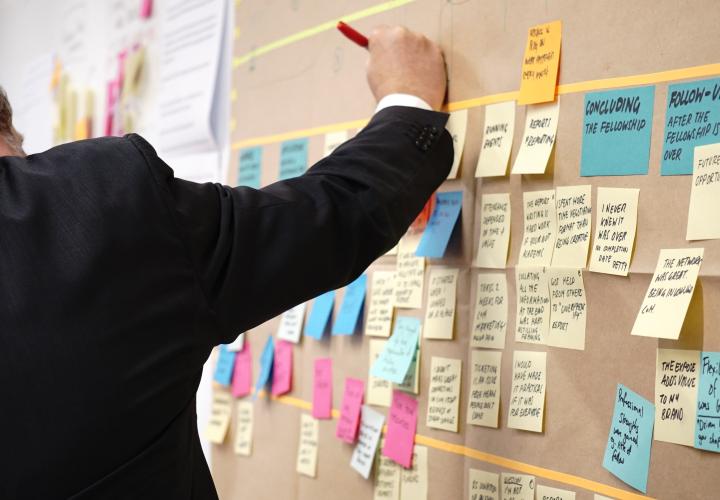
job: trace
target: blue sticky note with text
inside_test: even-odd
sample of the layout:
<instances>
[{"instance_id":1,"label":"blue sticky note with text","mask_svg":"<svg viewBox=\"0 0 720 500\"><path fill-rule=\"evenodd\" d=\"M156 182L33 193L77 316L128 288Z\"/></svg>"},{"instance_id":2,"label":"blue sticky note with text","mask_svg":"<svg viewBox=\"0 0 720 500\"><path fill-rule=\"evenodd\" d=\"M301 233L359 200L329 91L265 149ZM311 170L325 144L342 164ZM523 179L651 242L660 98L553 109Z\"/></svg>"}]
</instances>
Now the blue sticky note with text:
<instances>
[{"instance_id":1,"label":"blue sticky note with text","mask_svg":"<svg viewBox=\"0 0 720 500\"><path fill-rule=\"evenodd\" d=\"M655 416L655 408L653 404L619 383L615 395L615 405L603 463L604 468L629 485L643 492L647 492L647 482Z\"/></svg>"},{"instance_id":2,"label":"blue sticky note with text","mask_svg":"<svg viewBox=\"0 0 720 500\"><path fill-rule=\"evenodd\" d=\"M455 191L453 192L447 192L437 193L436 202L435 207L419 242L416 251L415 255L419 257L440 258L444 256L446 249L462 208L462 191Z\"/></svg>"},{"instance_id":3,"label":"blue sticky note with text","mask_svg":"<svg viewBox=\"0 0 720 500\"><path fill-rule=\"evenodd\" d=\"M720 352L702 352L700 359L700 374L698 388L698 397L695 436L695 448L720 453Z\"/></svg>"},{"instance_id":4,"label":"blue sticky note with text","mask_svg":"<svg viewBox=\"0 0 720 500\"><path fill-rule=\"evenodd\" d=\"M720 142L720 78L670 85L668 89L661 169L661 175L680 175L693 173L693 158L695 146Z\"/></svg>"},{"instance_id":5,"label":"blue sticky note with text","mask_svg":"<svg viewBox=\"0 0 720 500\"><path fill-rule=\"evenodd\" d=\"M398 384L402 384L416 354L421 328L421 322L419 318L401 316L396 318L394 329L383 350L375 361L371 369L372 376L384 379Z\"/></svg>"},{"instance_id":6,"label":"blue sticky note with text","mask_svg":"<svg viewBox=\"0 0 720 500\"><path fill-rule=\"evenodd\" d=\"M355 331L362 308L365 300L367 281L367 275L363 274L346 287L344 297L336 319L333 325L332 332L333 335L352 335Z\"/></svg>"},{"instance_id":7,"label":"blue sticky note with text","mask_svg":"<svg viewBox=\"0 0 720 500\"><path fill-rule=\"evenodd\" d=\"M601 176L644 175L648 172L655 86L640 87L589 93L585 94L581 166L581 176Z\"/></svg>"},{"instance_id":8,"label":"blue sticky note with text","mask_svg":"<svg viewBox=\"0 0 720 500\"><path fill-rule=\"evenodd\" d=\"M321 339L326 329L327 325L332 313L336 291L332 290L319 296L314 299L311 311L305 326L305 335L317 339Z\"/></svg>"},{"instance_id":9,"label":"blue sticky note with text","mask_svg":"<svg viewBox=\"0 0 720 500\"><path fill-rule=\"evenodd\" d=\"M300 138L302 139L289 140L281 143L279 177L280 181L300 176L304 173L307 167L308 145L308 138Z\"/></svg>"},{"instance_id":10,"label":"blue sticky note with text","mask_svg":"<svg viewBox=\"0 0 720 500\"><path fill-rule=\"evenodd\" d=\"M238 162L237 185L250 187L256 189L260 189L261 178L262 148L258 146L241 150L239 153Z\"/></svg>"},{"instance_id":11,"label":"blue sticky note with text","mask_svg":"<svg viewBox=\"0 0 720 500\"><path fill-rule=\"evenodd\" d=\"M267 386L270 380L272 372L274 357L274 344L273 337L269 336L262 351L260 359L260 373L256 382L255 391L256 396L261 389Z\"/></svg>"},{"instance_id":12,"label":"blue sticky note with text","mask_svg":"<svg viewBox=\"0 0 720 500\"><path fill-rule=\"evenodd\" d=\"M219 346L219 351L213 379L222 385L229 386L231 383L235 362L236 352L229 351L226 345L223 344Z\"/></svg>"}]
</instances>

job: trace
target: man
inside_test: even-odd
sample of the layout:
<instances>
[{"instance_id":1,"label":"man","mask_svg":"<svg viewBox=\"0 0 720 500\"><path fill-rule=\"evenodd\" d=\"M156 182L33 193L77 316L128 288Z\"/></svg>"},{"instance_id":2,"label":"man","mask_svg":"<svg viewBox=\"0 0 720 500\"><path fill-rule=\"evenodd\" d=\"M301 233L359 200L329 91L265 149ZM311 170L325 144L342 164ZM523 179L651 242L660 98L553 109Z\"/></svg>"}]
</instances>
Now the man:
<instances>
[{"instance_id":1,"label":"man","mask_svg":"<svg viewBox=\"0 0 720 500\"><path fill-rule=\"evenodd\" d=\"M452 160L452 140L444 128L448 115L416 108L440 109L447 81L439 47L405 28L377 28L370 37L368 79L379 109L367 127L304 175L257 190L175 180L172 171L140 136L95 139L68 144L25 158L6 103L0 131L0 209L0 370L2 451L0 498L103 498L154 499L217 498L198 440L194 400L203 365L213 347L297 304L354 280L371 262L395 244L432 193L447 176Z\"/></svg>"}]
</instances>

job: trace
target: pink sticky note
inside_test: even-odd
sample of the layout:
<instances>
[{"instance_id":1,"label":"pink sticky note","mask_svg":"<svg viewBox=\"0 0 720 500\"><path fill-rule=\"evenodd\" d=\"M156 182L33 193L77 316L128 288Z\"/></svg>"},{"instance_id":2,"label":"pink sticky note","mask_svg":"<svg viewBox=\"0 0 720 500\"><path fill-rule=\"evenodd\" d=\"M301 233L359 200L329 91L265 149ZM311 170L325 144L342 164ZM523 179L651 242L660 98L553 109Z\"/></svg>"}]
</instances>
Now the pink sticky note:
<instances>
[{"instance_id":1,"label":"pink sticky note","mask_svg":"<svg viewBox=\"0 0 720 500\"><path fill-rule=\"evenodd\" d=\"M314 369L313 398L313 403L312 414L315 419L330 419L332 416L332 360L329 358L320 358L315 360Z\"/></svg>"},{"instance_id":2,"label":"pink sticky note","mask_svg":"<svg viewBox=\"0 0 720 500\"><path fill-rule=\"evenodd\" d=\"M292 381L292 366L293 362L292 351L292 344L283 340L278 340L275 345L275 349L273 365L273 372L272 395L281 395L290 392Z\"/></svg>"},{"instance_id":3,"label":"pink sticky note","mask_svg":"<svg viewBox=\"0 0 720 500\"><path fill-rule=\"evenodd\" d=\"M232 381L232 395L235 397L240 397L245 396L251 393L252 383L252 360L250 350L250 344L246 341L241 351L237 352L236 357Z\"/></svg>"},{"instance_id":4,"label":"pink sticky note","mask_svg":"<svg viewBox=\"0 0 720 500\"><path fill-rule=\"evenodd\" d=\"M140 18L145 19L150 18L152 14L153 6L153 0L142 0L141 3L140 10L139 15L140 13Z\"/></svg>"},{"instance_id":5,"label":"pink sticky note","mask_svg":"<svg viewBox=\"0 0 720 500\"><path fill-rule=\"evenodd\" d=\"M387 432L383 449L382 454L406 468L412 467L412 458L417 421L417 400L404 392L394 389L390 411L387 426Z\"/></svg>"},{"instance_id":6,"label":"pink sticky note","mask_svg":"<svg viewBox=\"0 0 720 500\"><path fill-rule=\"evenodd\" d=\"M345 381L345 386L341 409L341 413L336 430L336 436L347 443L354 443L356 439L357 435L364 392L364 382L361 380L347 377Z\"/></svg>"}]
</instances>

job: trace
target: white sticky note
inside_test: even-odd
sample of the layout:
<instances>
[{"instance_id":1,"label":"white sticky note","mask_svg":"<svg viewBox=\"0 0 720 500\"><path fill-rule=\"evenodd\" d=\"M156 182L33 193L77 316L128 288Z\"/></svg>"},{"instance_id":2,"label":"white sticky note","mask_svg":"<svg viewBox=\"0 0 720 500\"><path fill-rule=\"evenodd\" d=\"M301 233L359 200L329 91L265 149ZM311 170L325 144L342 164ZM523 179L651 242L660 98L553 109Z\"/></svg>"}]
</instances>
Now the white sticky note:
<instances>
[{"instance_id":1,"label":"white sticky note","mask_svg":"<svg viewBox=\"0 0 720 500\"><path fill-rule=\"evenodd\" d=\"M576 494L575 492L567 490L541 485L538 484L536 488L537 491L536 496L537 500L575 500Z\"/></svg>"},{"instance_id":2,"label":"white sticky note","mask_svg":"<svg viewBox=\"0 0 720 500\"><path fill-rule=\"evenodd\" d=\"M694 147L693 170L693 176L689 205L686 240L720 239L720 217L716 217L720 210L720 161L720 143L717 143Z\"/></svg>"},{"instance_id":3,"label":"white sticky note","mask_svg":"<svg viewBox=\"0 0 720 500\"><path fill-rule=\"evenodd\" d=\"M400 478L400 500L426 500L428 487L428 451L427 447L415 445L413 450L412 467L409 469L401 469Z\"/></svg>"},{"instance_id":4,"label":"white sticky note","mask_svg":"<svg viewBox=\"0 0 720 500\"><path fill-rule=\"evenodd\" d=\"M392 399L392 382L378 377L371 376L371 368L380 354L385 348L386 340L376 339L371 339L369 345L369 360L367 392L366 396L367 400L367 404L379 406L390 407Z\"/></svg>"},{"instance_id":5,"label":"white sticky note","mask_svg":"<svg viewBox=\"0 0 720 500\"><path fill-rule=\"evenodd\" d=\"M231 343L226 345L226 350L233 352L238 352L243 350L244 345L245 333L240 333L236 339Z\"/></svg>"},{"instance_id":6,"label":"white sticky note","mask_svg":"<svg viewBox=\"0 0 720 500\"><path fill-rule=\"evenodd\" d=\"M400 500L400 475L401 467L391 459L378 452L377 457L373 500Z\"/></svg>"},{"instance_id":7,"label":"white sticky note","mask_svg":"<svg viewBox=\"0 0 720 500\"><path fill-rule=\"evenodd\" d=\"M453 338L457 281L458 275L458 269L432 268L429 274L428 297L426 304L426 311L423 329L425 338L450 340Z\"/></svg>"},{"instance_id":8,"label":"white sticky note","mask_svg":"<svg viewBox=\"0 0 720 500\"><path fill-rule=\"evenodd\" d=\"M486 194L482 195L480 203L481 208L480 215L481 224L480 229L480 235L475 262L476 267L499 269L506 268L510 238L511 222L511 205L509 193L498 193L496 194Z\"/></svg>"},{"instance_id":9,"label":"white sticky note","mask_svg":"<svg viewBox=\"0 0 720 500\"><path fill-rule=\"evenodd\" d=\"M277 332L277 339L299 344L302 329L306 306L306 303L302 303L284 312L281 317Z\"/></svg>"},{"instance_id":10,"label":"white sticky note","mask_svg":"<svg viewBox=\"0 0 720 500\"><path fill-rule=\"evenodd\" d=\"M370 296L367 318L365 325L365 334L370 336L385 337L389 337L391 332L393 313L395 289L395 271L374 271L372 274Z\"/></svg>"},{"instance_id":11,"label":"white sticky note","mask_svg":"<svg viewBox=\"0 0 720 500\"><path fill-rule=\"evenodd\" d=\"M555 190L545 190L545 191L523 192L524 232L517 266L550 266L557 235L556 222Z\"/></svg>"},{"instance_id":12,"label":"white sticky note","mask_svg":"<svg viewBox=\"0 0 720 500\"><path fill-rule=\"evenodd\" d=\"M504 349L507 326L508 305L507 292L507 281L505 273L478 273L473 318L471 326L471 347L499 349Z\"/></svg>"},{"instance_id":13,"label":"white sticky note","mask_svg":"<svg viewBox=\"0 0 720 500\"><path fill-rule=\"evenodd\" d=\"M526 118L523 138L512 169L512 174L544 174L554 145L559 115L559 100L549 103L528 105L526 109Z\"/></svg>"},{"instance_id":14,"label":"white sticky note","mask_svg":"<svg viewBox=\"0 0 720 500\"><path fill-rule=\"evenodd\" d=\"M548 272L548 278L550 297L550 316L549 329L547 337L547 344L551 346L580 350L584 350L587 312L587 304L584 287L582 271L578 269L550 268Z\"/></svg>"},{"instance_id":15,"label":"white sticky note","mask_svg":"<svg viewBox=\"0 0 720 500\"><path fill-rule=\"evenodd\" d=\"M452 112L451 111L446 127L452 138L454 150L454 157L451 169L447 179L456 179L459 170L466 137L468 110L465 109Z\"/></svg>"},{"instance_id":16,"label":"white sticky note","mask_svg":"<svg viewBox=\"0 0 720 500\"><path fill-rule=\"evenodd\" d=\"M502 500L535 500L535 486L536 484L535 477L530 475L507 473L501 473L501 496Z\"/></svg>"},{"instance_id":17,"label":"white sticky note","mask_svg":"<svg viewBox=\"0 0 720 500\"><path fill-rule=\"evenodd\" d=\"M415 251L421 235L415 235L413 236L405 236L400 240L396 264L395 283L395 307L400 308L422 308L422 298L424 286L425 262L424 257L415 257Z\"/></svg>"},{"instance_id":18,"label":"white sticky note","mask_svg":"<svg viewBox=\"0 0 720 500\"><path fill-rule=\"evenodd\" d=\"M431 360L430 379L426 425L433 428L454 432L458 432L458 417L462 360L454 359L433 356Z\"/></svg>"},{"instance_id":19,"label":"white sticky note","mask_svg":"<svg viewBox=\"0 0 720 500\"><path fill-rule=\"evenodd\" d=\"M364 404L361 410L361 419L358 437L358 441L352 453L350 466L366 479L368 479L376 454L385 418L383 414Z\"/></svg>"},{"instance_id":20,"label":"white sticky note","mask_svg":"<svg viewBox=\"0 0 720 500\"><path fill-rule=\"evenodd\" d=\"M328 156L340 145L348 140L348 135L349 135L347 130L343 130L339 131L331 132L325 134L324 146L323 153L323 158Z\"/></svg>"},{"instance_id":21,"label":"white sticky note","mask_svg":"<svg viewBox=\"0 0 720 500\"><path fill-rule=\"evenodd\" d=\"M468 500L501 500L499 488L499 475L495 473L469 468L469 475Z\"/></svg>"},{"instance_id":22,"label":"white sticky note","mask_svg":"<svg viewBox=\"0 0 720 500\"><path fill-rule=\"evenodd\" d=\"M253 410L253 404L248 401L238 401L236 405L237 410L234 447L234 451L237 455L250 456L252 453Z\"/></svg>"},{"instance_id":23,"label":"white sticky note","mask_svg":"<svg viewBox=\"0 0 720 500\"><path fill-rule=\"evenodd\" d=\"M597 212L589 271L623 276L628 276L636 230L639 189L611 188L605 188L599 187L597 193Z\"/></svg>"},{"instance_id":24,"label":"white sticky note","mask_svg":"<svg viewBox=\"0 0 720 500\"><path fill-rule=\"evenodd\" d=\"M698 392L700 368L700 351L694 350L664 349L658 348L657 353L655 388L655 401L656 409L655 414L654 439L689 446L694 446L695 440L695 430L698 400Z\"/></svg>"},{"instance_id":25,"label":"white sticky note","mask_svg":"<svg viewBox=\"0 0 720 500\"><path fill-rule=\"evenodd\" d=\"M481 149L476 168L475 177L505 176L512 147L515 119L515 101L507 101L486 106Z\"/></svg>"},{"instance_id":26,"label":"white sticky note","mask_svg":"<svg viewBox=\"0 0 720 500\"><path fill-rule=\"evenodd\" d=\"M300 421L300 434L297 458L296 469L298 473L311 477L316 477L319 431L319 421L315 419L309 414L302 413Z\"/></svg>"},{"instance_id":27,"label":"white sticky note","mask_svg":"<svg viewBox=\"0 0 720 500\"><path fill-rule=\"evenodd\" d=\"M500 401L500 384L502 351L472 350L471 355L470 378L471 385L468 399L467 422L474 425L498 428L498 417Z\"/></svg>"},{"instance_id":28,"label":"white sticky note","mask_svg":"<svg viewBox=\"0 0 720 500\"><path fill-rule=\"evenodd\" d=\"M537 432L543 432L543 423L546 385L546 353L533 351L514 351L512 382L507 426L512 428Z\"/></svg>"},{"instance_id":29,"label":"white sticky note","mask_svg":"<svg viewBox=\"0 0 720 500\"><path fill-rule=\"evenodd\" d=\"M560 186L556 188L556 208L557 236L552 258L552 267L560 267L582 269L586 266L590 241L592 216L591 185L580 185L578 186Z\"/></svg>"},{"instance_id":30,"label":"white sticky note","mask_svg":"<svg viewBox=\"0 0 720 500\"><path fill-rule=\"evenodd\" d=\"M548 270L542 267L532 267L524 268L516 267L516 294L517 300L515 341L537 344L546 344L550 321L550 298Z\"/></svg>"},{"instance_id":31,"label":"white sticky note","mask_svg":"<svg viewBox=\"0 0 720 500\"><path fill-rule=\"evenodd\" d=\"M213 397L211 409L211 415L205 430L205 438L209 441L215 444L223 444L230 422L232 411L232 398L230 393L216 388L213 392Z\"/></svg>"}]
</instances>

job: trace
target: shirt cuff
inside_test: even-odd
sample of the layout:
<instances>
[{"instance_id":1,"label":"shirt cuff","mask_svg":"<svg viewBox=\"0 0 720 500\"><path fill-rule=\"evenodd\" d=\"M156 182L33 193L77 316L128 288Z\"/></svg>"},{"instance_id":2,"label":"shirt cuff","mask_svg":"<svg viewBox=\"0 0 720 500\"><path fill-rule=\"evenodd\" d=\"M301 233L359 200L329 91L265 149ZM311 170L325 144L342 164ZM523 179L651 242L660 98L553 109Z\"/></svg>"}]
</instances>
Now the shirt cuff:
<instances>
[{"instance_id":1,"label":"shirt cuff","mask_svg":"<svg viewBox=\"0 0 720 500\"><path fill-rule=\"evenodd\" d=\"M432 107L424 100L416 96L408 94L398 93L390 94L383 97L378 103L374 113L376 113L388 107L395 106L404 106L418 108L432 111Z\"/></svg>"}]
</instances>

